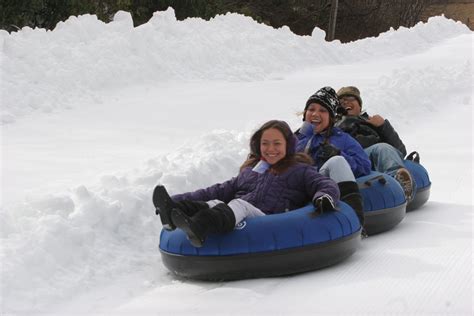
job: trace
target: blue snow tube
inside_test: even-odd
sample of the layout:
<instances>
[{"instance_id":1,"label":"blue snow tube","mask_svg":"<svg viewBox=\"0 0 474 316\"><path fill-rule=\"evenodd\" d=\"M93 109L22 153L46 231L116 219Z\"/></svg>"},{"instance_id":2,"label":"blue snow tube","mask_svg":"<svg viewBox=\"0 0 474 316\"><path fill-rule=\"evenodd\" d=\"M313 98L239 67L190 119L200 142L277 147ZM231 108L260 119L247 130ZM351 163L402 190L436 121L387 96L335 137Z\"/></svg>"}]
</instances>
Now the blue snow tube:
<instances>
[{"instance_id":1,"label":"blue snow tube","mask_svg":"<svg viewBox=\"0 0 474 316\"><path fill-rule=\"evenodd\" d=\"M359 186L360 192L363 198L365 222L364 227L368 235L372 235L392 229L402 221L406 214L406 201L403 189L397 181L392 177L384 173L373 171L368 175L356 179Z\"/></svg>"},{"instance_id":2,"label":"blue snow tube","mask_svg":"<svg viewBox=\"0 0 474 316\"><path fill-rule=\"evenodd\" d=\"M430 195L431 183L427 170L419 163L419 158L412 160L405 160L404 162L405 166L410 172L414 180L415 184L414 197L412 201L407 205L407 211L411 211L417 209L428 201Z\"/></svg>"},{"instance_id":3,"label":"blue snow tube","mask_svg":"<svg viewBox=\"0 0 474 316\"><path fill-rule=\"evenodd\" d=\"M418 208L425 203L429 199L431 184L427 171L419 162L419 154L413 151L404 162L405 166L411 174L414 180L414 199L407 205L403 190L399 183L395 179L388 175L383 173L372 171L369 175L362 177L356 179L363 198L365 221L364 229L370 235L386 231L394 227L404 219L406 212Z\"/></svg>"},{"instance_id":4,"label":"blue snow tube","mask_svg":"<svg viewBox=\"0 0 474 316\"><path fill-rule=\"evenodd\" d=\"M316 216L312 205L288 212L247 219L242 222L231 233L209 235L202 248L197 248L191 245L183 231L179 229L172 231L162 230L160 238L160 251L164 265L175 274L182 277L206 280L228 280L286 275L318 269L338 263L353 254L359 245L361 228L357 217L353 209L341 201L339 205L339 211L331 212Z\"/></svg>"}]
</instances>

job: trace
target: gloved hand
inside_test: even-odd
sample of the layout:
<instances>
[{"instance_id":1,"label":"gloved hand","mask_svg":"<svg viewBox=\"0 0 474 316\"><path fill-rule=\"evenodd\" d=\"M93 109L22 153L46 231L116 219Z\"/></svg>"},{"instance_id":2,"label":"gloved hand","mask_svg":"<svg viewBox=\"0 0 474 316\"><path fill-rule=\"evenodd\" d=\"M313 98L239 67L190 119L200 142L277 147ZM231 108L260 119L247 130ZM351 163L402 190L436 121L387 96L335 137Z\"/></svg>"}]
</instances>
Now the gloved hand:
<instances>
[{"instance_id":1,"label":"gloved hand","mask_svg":"<svg viewBox=\"0 0 474 316\"><path fill-rule=\"evenodd\" d=\"M359 134L358 130L361 122L361 117L346 115L341 117L335 124L335 126L341 129L345 132L349 134L354 137L355 135Z\"/></svg>"},{"instance_id":2,"label":"gloved hand","mask_svg":"<svg viewBox=\"0 0 474 316\"><path fill-rule=\"evenodd\" d=\"M315 205L315 213L320 214L336 210L335 205L333 199L327 194L326 194L322 196L313 201L314 207Z\"/></svg>"},{"instance_id":3,"label":"gloved hand","mask_svg":"<svg viewBox=\"0 0 474 316\"><path fill-rule=\"evenodd\" d=\"M334 146L328 143L327 144L323 144L319 146L318 150L316 155L318 164L321 165L323 164L332 157L335 156L340 155L340 150Z\"/></svg>"},{"instance_id":4,"label":"gloved hand","mask_svg":"<svg viewBox=\"0 0 474 316\"><path fill-rule=\"evenodd\" d=\"M348 112L345 107L341 105L336 108L336 114L340 117L347 115L348 115Z\"/></svg>"},{"instance_id":5,"label":"gloved hand","mask_svg":"<svg viewBox=\"0 0 474 316\"><path fill-rule=\"evenodd\" d=\"M357 135L354 137L364 149L375 144L379 142L380 138L377 137L373 135L366 135L368 136L361 135Z\"/></svg>"},{"instance_id":6,"label":"gloved hand","mask_svg":"<svg viewBox=\"0 0 474 316\"><path fill-rule=\"evenodd\" d=\"M345 131L347 133L351 135L351 136L355 138L359 134L360 124L358 123L354 123L350 128L349 130Z\"/></svg>"}]
</instances>

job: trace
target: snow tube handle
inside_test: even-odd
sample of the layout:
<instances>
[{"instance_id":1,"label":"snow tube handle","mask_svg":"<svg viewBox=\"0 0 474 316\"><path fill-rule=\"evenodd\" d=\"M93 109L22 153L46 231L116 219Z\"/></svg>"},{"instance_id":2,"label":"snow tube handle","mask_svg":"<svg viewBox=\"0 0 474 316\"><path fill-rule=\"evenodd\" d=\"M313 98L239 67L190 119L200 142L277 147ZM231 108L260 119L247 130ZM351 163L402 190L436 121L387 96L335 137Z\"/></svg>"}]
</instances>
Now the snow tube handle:
<instances>
[{"instance_id":1,"label":"snow tube handle","mask_svg":"<svg viewBox=\"0 0 474 316\"><path fill-rule=\"evenodd\" d=\"M386 183L387 182L383 175L378 175L376 176L371 178L361 184L359 184L359 189L364 189L372 186L373 182L376 181L382 185L384 186Z\"/></svg>"},{"instance_id":2,"label":"snow tube handle","mask_svg":"<svg viewBox=\"0 0 474 316\"><path fill-rule=\"evenodd\" d=\"M414 162L419 164L420 160L420 156L418 152L416 151L414 151L410 153L406 158L406 160L414 161Z\"/></svg>"}]
</instances>

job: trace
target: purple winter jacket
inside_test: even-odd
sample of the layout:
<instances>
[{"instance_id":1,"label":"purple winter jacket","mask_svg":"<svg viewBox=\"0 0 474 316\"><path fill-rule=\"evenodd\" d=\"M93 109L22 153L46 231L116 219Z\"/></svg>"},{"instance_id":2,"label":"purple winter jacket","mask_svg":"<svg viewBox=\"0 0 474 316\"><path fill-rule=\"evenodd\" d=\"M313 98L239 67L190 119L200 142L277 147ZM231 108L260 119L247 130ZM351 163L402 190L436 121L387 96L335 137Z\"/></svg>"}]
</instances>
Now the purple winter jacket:
<instances>
[{"instance_id":1,"label":"purple winter jacket","mask_svg":"<svg viewBox=\"0 0 474 316\"><path fill-rule=\"evenodd\" d=\"M187 200L202 201L207 201L216 199L227 203L234 199L239 198L248 202L259 209L266 214L279 213L299 208L304 206L325 194L330 195L336 204L339 199L340 193L337 184L331 179L318 173L316 169L311 165L300 163L296 163L281 174L275 175L267 171L263 173L252 171L252 168L248 167L242 170L239 175L223 183L213 185L207 188L187 193L175 195L171 198L175 201Z\"/></svg>"}]
</instances>

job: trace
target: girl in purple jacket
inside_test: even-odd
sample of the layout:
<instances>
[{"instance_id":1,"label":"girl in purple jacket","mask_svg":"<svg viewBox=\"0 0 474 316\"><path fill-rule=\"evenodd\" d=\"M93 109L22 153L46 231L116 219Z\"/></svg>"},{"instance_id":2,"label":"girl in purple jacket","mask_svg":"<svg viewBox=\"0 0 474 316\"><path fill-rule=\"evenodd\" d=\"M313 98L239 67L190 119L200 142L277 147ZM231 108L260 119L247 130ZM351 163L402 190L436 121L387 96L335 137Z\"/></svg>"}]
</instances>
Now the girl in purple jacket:
<instances>
[{"instance_id":1,"label":"girl in purple jacket","mask_svg":"<svg viewBox=\"0 0 474 316\"><path fill-rule=\"evenodd\" d=\"M335 182L329 178L318 173L312 165L312 159L304 153L295 153L296 139L287 123L282 121L273 120L266 123L254 133L250 140L250 151L249 158L243 163L237 176L223 183L213 185L207 188L170 197L166 191L165 187L160 185L155 188L153 195L153 202L159 215L164 228L171 231L177 227L183 230L192 244L197 247L201 247L209 233L224 233L232 231L234 227L244 219L269 214L285 212L302 207L311 201L315 205L317 213L333 210L339 199L339 189Z\"/></svg>"}]
</instances>

